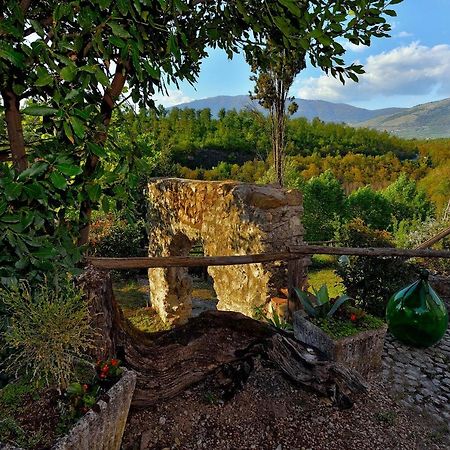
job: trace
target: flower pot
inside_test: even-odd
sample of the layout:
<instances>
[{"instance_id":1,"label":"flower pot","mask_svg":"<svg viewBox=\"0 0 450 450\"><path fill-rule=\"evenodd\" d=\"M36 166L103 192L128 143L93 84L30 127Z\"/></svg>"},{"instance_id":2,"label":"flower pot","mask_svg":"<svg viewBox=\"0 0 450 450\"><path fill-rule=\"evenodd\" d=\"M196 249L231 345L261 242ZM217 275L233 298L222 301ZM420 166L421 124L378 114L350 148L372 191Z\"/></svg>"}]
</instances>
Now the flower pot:
<instances>
[{"instance_id":1,"label":"flower pot","mask_svg":"<svg viewBox=\"0 0 450 450\"><path fill-rule=\"evenodd\" d=\"M332 361L338 362L351 369L355 370L361 375L366 378L372 373L380 370L382 361L382 356L384 341L387 329L386 325L374 330L366 330L354 335L338 339L333 339L320 328L306 318L300 310L294 314L294 335L299 341L320 351L328 359Z\"/></svg>"},{"instance_id":2,"label":"flower pot","mask_svg":"<svg viewBox=\"0 0 450 450\"><path fill-rule=\"evenodd\" d=\"M58 439L55 444L50 448L53 450L119 450L121 445L122 438L126 423L129 409L134 392L136 383L136 374L135 372L124 369L123 375L96 404L98 407L95 411L91 409L77 421L68 433L64 436ZM0 449L17 450L22 450L11 446L2 446L0 441Z\"/></svg>"}]
</instances>

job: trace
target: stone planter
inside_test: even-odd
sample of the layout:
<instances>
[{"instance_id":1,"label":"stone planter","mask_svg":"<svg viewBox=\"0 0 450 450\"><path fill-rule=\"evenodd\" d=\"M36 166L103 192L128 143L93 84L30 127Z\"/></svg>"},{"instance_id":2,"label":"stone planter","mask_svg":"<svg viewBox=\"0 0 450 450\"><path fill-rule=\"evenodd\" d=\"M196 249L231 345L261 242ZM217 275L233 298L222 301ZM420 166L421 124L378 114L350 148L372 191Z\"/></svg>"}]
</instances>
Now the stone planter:
<instances>
[{"instance_id":1,"label":"stone planter","mask_svg":"<svg viewBox=\"0 0 450 450\"><path fill-rule=\"evenodd\" d=\"M376 372L381 368L384 340L387 329L387 325L375 330L364 331L355 335L335 340L328 335L318 327L304 317L301 312L294 313L294 335L299 341L320 351L330 360L338 362L351 369L355 370L365 378L372 372Z\"/></svg>"},{"instance_id":2,"label":"stone planter","mask_svg":"<svg viewBox=\"0 0 450 450\"><path fill-rule=\"evenodd\" d=\"M125 369L122 377L106 394L109 399L108 401L100 400L96 403L100 407L100 412L88 411L73 427L65 436L60 438L51 448L53 450L119 450L121 445L122 438L128 415L129 408L136 384L136 373ZM0 449L17 450L22 450L17 448L9 446L3 446L0 442Z\"/></svg>"}]
</instances>

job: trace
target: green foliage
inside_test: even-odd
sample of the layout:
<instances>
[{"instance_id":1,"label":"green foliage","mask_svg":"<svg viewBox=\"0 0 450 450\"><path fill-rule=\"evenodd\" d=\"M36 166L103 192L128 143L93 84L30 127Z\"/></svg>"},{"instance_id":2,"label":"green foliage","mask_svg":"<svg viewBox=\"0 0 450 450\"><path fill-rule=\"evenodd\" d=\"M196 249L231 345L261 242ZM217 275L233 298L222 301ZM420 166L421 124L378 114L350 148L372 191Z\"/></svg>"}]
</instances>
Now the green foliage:
<instances>
[{"instance_id":1,"label":"green foliage","mask_svg":"<svg viewBox=\"0 0 450 450\"><path fill-rule=\"evenodd\" d=\"M434 208L432 203L427 197L424 191L418 189L417 184L414 180L409 178L406 174L402 173L396 181L390 185L383 191L383 195L389 202L391 206L393 215L398 221L405 220L412 220L416 218L423 221L428 217L432 216L434 212Z\"/></svg>"},{"instance_id":2,"label":"green foliage","mask_svg":"<svg viewBox=\"0 0 450 450\"><path fill-rule=\"evenodd\" d=\"M346 295L342 295L338 298L334 299L330 298L327 285L322 285L320 289L313 288L314 295L309 292L304 292L297 288L294 289L306 312L311 318L330 318L351 298Z\"/></svg>"},{"instance_id":3,"label":"green foliage","mask_svg":"<svg viewBox=\"0 0 450 450\"><path fill-rule=\"evenodd\" d=\"M74 366L76 361L83 358L84 352L91 347L93 332L91 328L88 306L80 291L74 288L71 282L51 284L45 280L42 285L32 291L27 283L23 282L10 288L0 290L0 302L4 304L11 316L9 323L2 336L5 346L13 351L5 363L6 371L17 376L27 376L39 383L52 384L58 387L66 387L74 372Z\"/></svg>"},{"instance_id":4,"label":"green foliage","mask_svg":"<svg viewBox=\"0 0 450 450\"><path fill-rule=\"evenodd\" d=\"M379 317L384 317L387 303L390 297L402 287L406 285L415 278L416 274L413 266L405 262L402 258L390 257L349 257L347 263L341 264L337 270L337 274L341 277L347 292L355 300L357 305L369 313ZM341 229L338 238L340 246L361 248L370 247L394 247L392 236L386 231L373 230L365 225L359 218L351 222Z\"/></svg>"},{"instance_id":5,"label":"green foliage","mask_svg":"<svg viewBox=\"0 0 450 450\"><path fill-rule=\"evenodd\" d=\"M332 238L334 234L338 219L342 215L344 208L344 192L341 185L331 172L328 171L318 176L312 178L305 183L303 187L303 200L304 212L302 220L305 230L305 240L310 241L319 241L328 240Z\"/></svg>"},{"instance_id":6,"label":"green foliage","mask_svg":"<svg viewBox=\"0 0 450 450\"><path fill-rule=\"evenodd\" d=\"M396 235L396 240L401 243L407 248L414 248L423 243L429 239L434 237L441 232L450 227L450 220L431 218L425 221L421 221L417 220L410 223L406 230L401 226L399 226ZM441 258L425 258L420 260L421 265L423 265L429 270L444 275L448 275L450 272L450 259ZM433 244L433 248L438 249L445 249L450 250L450 235Z\"/></svg>"},{"instance_id":7,"label":"green foliage","mask_svg":"<svg viewBox=\"0 0 450 450\"><path fill-rule=\"evenodd\" d=\"M348 216L352 219L361 219L370 227L375 229L384 230L390 226L391 222L392 209L391 204L380 192L374 191L370 186L366 186L351 193L346 200L346 208Z\"/></svg>"},{"instance_id":8,"label":"green foliage","mask_svg":"<svg viewBox=\"0 0 450 450\"><path fill-rule=\"evenodd\" d=\"M43 438L42 433L38 433L30 435L25 429L21 427L15 418L9 415L5 415L0 421L0 442L4 443L8 443L14 446L20 446L20 448L31 449L35 448L39 444L40 444Z\"/></svg>"},{"instance_id":9,"label":"green foliage","mask_svg":"<svg viewBox=\"0 0 450 450\"><path fill-rule=\"evenodd\" d=\"M70 157L49 155L45 158L40 158L25 171L18 175L10 168L5 165L0 165L0 245L2 249L0 257L0 284L10 284L18 281L21 277L25 278L32 284L41 281L45 273L60 270L74 272L76 263L80 260L80 253L74 245L74 236L78 228L68 226L70 222L69 216L74 214L73 206L76 202L76 192L66 188L74 182L74 173L77 167L72 165Z\"/></svg>"},{"instance_id":10,"label":"green foliage","mask_svg":"<svg viewBox=\"0 0 450 450\"><path fill-rule=\"evenodd\" d=\"M4 409L15 409L24 399L27 394L31 394L35 392L36 387L27 380L21 380L9 383L0 390L0 406Z\"/></svg>"},{"instance_id":11,"label":"green foliage","mask_svg":"<svg viewBox=\"0 0 450 450\"><path fill-rule=\"evenodd\" d=\"M269 313L267 310L265 305L260 305L262 306L255 307L253 317L257 320L261 320L266 322L272 326L279 329L288 331L292 331L293 329L292 323L291 323L284 317L278 313L275 309L271 307Z\"/></svg>"},{"instance_id":12,"label":"green foliage","mask_svg":"<svg viewBox=\"0 0 450 450\"><path fill-rule=\"evenodd\" d=\"M90 249L95 256L106 257L123 257L142 256L147 246L147 236L144 220L138 220L134 222L130 222L114 215L110 215L94 221L91 228Z\"/></svg>"},{"instance_id":13,"label":"green foliage","mask_svg":"<svg viewBox=\"0 0 450 450\"><path fill-rule=\"evenodd\" d=\"M355 321L349 320L345 320L334 318L320 318L314 319L314 324L321 328L324 332L334 339L338 339L354 335L364 331L377 329L381 328L384 324L383 320L379 319L368 314L364 314L360 319Z\"/></svg>"}]
</instances>

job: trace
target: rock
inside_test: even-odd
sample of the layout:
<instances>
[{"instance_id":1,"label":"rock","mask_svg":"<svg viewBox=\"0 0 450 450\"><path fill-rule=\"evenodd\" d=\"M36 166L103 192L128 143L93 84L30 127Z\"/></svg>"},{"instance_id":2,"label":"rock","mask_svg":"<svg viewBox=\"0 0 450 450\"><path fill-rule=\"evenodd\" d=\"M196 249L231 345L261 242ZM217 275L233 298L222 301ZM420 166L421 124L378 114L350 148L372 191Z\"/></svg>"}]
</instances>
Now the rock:
<instances>
[{"instance_id":1,"label":"rock","mask_svg":"<svg viewBox=\"0 0 450 450\"><path fill-rule=\"evenodd\" d=\"M300 192L275 187L233 182L214 182L166 178L152 180L148 186L150 243L148 256L186 256L194 243L201 241L206 256L242 255L285 250L302 244L303 229L300 220L302 212L302 201ZM217 309L237 311L252 316L256 307L263 305L276 295L279 288L287 285L286 262L243 265L209 267L208 271L213 279L218 301ZM156 309L165 323L184 324L192 314L192 284L185 268L149 269L149 275L152 306ZM306 281L305 271L309 258L304 258L298 265L299 279Z\"/></svg>"}]
</instances>

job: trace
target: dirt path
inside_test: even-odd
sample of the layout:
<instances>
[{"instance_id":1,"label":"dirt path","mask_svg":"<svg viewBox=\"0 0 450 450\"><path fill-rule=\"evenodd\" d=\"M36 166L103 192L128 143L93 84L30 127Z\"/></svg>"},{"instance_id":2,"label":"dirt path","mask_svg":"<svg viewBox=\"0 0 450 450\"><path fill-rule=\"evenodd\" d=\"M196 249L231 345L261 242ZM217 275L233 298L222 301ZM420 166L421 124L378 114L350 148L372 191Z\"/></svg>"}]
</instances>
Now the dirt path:
<instances>
[{"instance_id":1,"label":"dirt path","mask_svg":"<svg viewBox=\"0 0 450 450\"><path fill-rule=\"evenodd\" d=\"M126 429L123 446L124 450L139 449L175 449L242 450L246 449L271 450L303 449L332 450L442 449L448 448L443 439L444 430L427 415L422 415L398 404L386 394L386 388L379 382L372 382L368 394L358 399L353 409L340 411L315 395L294 387L275 370L258 363L243 389L229 403L220 401L220 380L211 378L171 400L143 410L132 410Z\"/></svg>"}]
</instances>

